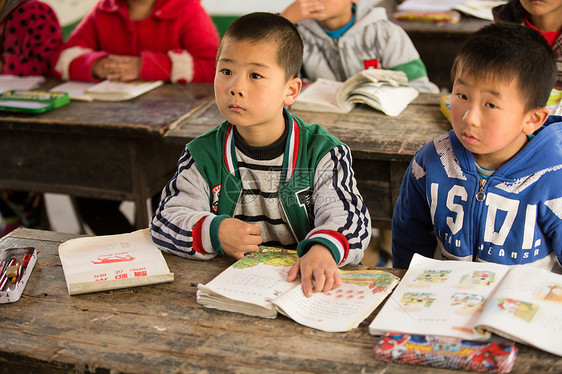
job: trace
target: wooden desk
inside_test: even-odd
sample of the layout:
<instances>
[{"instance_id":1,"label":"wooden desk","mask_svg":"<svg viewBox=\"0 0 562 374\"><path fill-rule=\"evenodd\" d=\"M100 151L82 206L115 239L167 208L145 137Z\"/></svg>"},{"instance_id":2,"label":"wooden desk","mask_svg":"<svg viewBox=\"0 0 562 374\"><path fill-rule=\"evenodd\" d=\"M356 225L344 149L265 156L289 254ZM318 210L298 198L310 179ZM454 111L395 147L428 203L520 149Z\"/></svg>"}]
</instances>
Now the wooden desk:
<instances>
[{"instance_id":1,"label":"wooden desk","mask_svg":"<svg viewBox=\"0 0 562 374\"><path fill-rule=\"evenodd\" d=\"M58 245L76 235L24 229L19 229L0 240L0 249L18 246L35 246L38 253L38 259L21 299L15 303L0 305L0 373L38 372L61 373L71 372L102 373L108 372L137 373L215 373L327 373L435 373L436 369L380 363L372 357L372 348L376 339L368 333L368 326L374 315L367 318L358 328L346 333L327 333L302 326L282 316L272 320L209 309L196 303L196 283L209 281L233 262L229 258L222 257L207 261L193 261L165 254L169 268L175 275L174 282L163 284L73 296L68 295L58 252ZM559 373L562 358L518 344L519 352L513 374L530 372ZM452 370L438 370L442 373L459 373ZM400 270L391 270L400 275Z\"/></svg>"},{"instance_id":2,"label":"wooden desk","mask_svg":"<svg viewBox=\"0 0 562 374\"><path fill-rule=\"evenodd\" d=\"M452 127L439 109L439 95L421 94L397 117L389 117L369 107L356 107L350 114L342 114L293 111L307 123L318 123L349 146L353 155L353 166L360 191L367 203L375 228L390 229L394 204L398 196L401 180L412 157L419 148L437 136L446 132ZM184 144L225 120L213 100L179 122L176 127L165 134L164 138L175 144Z\"/></svg>"},{"instance_id":3,"label":"wooden desk","mask_svg":"<svg viewBox=\"0 0 562 374\"><path fill-rule=\"evenodd\" d=\"M429 79L440 87L451 88L450 79L450 71L456 54L461 45L468 36L482 27L491 23L490 21L469 16L463 14L459 23L455 24L438 24L427 22L399 21L394 20L393 14L396 12L396 7L398 3L396 0L382 0L377 6L383 7L387 10L388 18L395 23L402 27L410 37L427 69Z\"/></svg>"},{"instance_id":4,"label":"wooden desk","mask_svg":"<svg viewBox=\"0 0 562 374\"><path fill-rule=\"evenodd\" d=\"M67 106L39 115L1 112L0 120L0 189L16 189L67 194L84 197L135 201L136 227L147 227L149 216L146 200L161 190L173 173L182 149L162 142L163 134L185 116L212 97L212 85L206 84L176 85L167 84L132 100L120 102L81 102L73 101ZM50 88L59 82L49 82L45 88Z\"/></svg>"}]
</instances>

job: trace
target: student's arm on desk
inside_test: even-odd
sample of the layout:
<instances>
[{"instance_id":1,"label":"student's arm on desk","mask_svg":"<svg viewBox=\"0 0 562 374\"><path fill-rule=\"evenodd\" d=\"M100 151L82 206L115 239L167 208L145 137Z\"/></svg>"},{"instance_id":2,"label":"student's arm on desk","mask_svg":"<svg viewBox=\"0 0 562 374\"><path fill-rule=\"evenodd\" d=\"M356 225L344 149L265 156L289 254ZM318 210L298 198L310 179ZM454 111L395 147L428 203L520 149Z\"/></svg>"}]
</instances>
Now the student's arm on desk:
<instances>
[{"instance_id":1,"label":"student's arm on desk","mask_svg":"<svg viewBox=\"0 0 562 374\"><path fill-rule=\"evenodd\" d=\"M334 148L321 159L315 171L313 196L314 206L314 228L307 234L306 239L300 242L297 248L300 257L312 246L317 243L322 244L330 250L338 266L359 263L369 242L371 234L371 221L366 205L358 190L351 166L352 162L350 149L345 144Z\"/></svg>"},{"instance_id":2,"label":"student's arm on desk","mask_svg":"<svg viewBox=\"0 0 562 374\"><path fill-rule=\"evenodd\" d=\"M224 217L211 214L209 187L197 168L195 162L186 148L179 160L176 173L168 183L162 193L160 204L153 216L151 224L151 231L153 242L163 251L187 258L205 260L215 257L219 252L213 245L211 238L212 231L216 231L214 235L218 239L218 227Z\"/></svg>"},{"instance_id":3,"label":"student's arm on desk","mask_svg":"<svg viewBox=\"0 0 562 374\"><path fill-rule=\"evenodd\" d=\"M431 218L430 209L427 201L425 187L425 177L416 180L412 172L412 168L415 161L415 157L410 164L403 178L398 199L395 205L392 221L392 245L393 267L407 269L414 254L418 253L430 258L433 258L437 242Z\"/></svg>"}]
</instances>

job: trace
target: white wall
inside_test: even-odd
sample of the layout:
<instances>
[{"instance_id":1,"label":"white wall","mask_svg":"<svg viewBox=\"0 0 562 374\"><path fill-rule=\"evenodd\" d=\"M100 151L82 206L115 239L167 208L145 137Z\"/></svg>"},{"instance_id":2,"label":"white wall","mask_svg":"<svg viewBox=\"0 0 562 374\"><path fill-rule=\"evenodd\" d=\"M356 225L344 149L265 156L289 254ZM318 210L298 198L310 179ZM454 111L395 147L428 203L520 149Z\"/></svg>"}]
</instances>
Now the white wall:
<instances>
[{"instance_id":1,"label":"white wall","mask_svg":"<svg viewBox=\"0 0 562 374\"><path fill-rule=\"evenodd\" d=\"M201 3L210 15L241 15L257 11L262 11L278 13L287 7L293 0L268 1L258 0L201 0ZM65 25L73 23L79 20L96 4L98 0L41 0L52 6L59 18L61 25Z\"/></svg>"},{"instance_id":2,"label":"white wall","mask_svg":"<svg viewBox=\"0 0 562 374\"><path fill-rule=\"evenodd\" d=\"M261 11L279 13L295 0L266 1L262 0L202 0L201 3L210 15L241 15L257 11Z\"/></svg>"}]
</instances>

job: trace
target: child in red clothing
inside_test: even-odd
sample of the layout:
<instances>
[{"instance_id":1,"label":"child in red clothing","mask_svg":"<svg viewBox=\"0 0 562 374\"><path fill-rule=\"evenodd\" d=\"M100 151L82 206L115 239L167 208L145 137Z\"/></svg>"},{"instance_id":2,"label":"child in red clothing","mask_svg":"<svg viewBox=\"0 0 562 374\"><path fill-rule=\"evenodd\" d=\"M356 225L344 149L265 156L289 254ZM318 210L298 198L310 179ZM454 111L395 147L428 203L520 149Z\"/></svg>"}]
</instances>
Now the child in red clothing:
<instances>
[{"instance_id":1,"label":"child in red clothing","mask_svg":"<svg viewBox=\"0 0 562 374\"><path fill-rule=\"evenodd\" d=\"M179 83L213 82L215 71L215 62L219 41L218 33L212 21L200 4L199 0L100 0L96 5L71 34L56 65L56 71L64 79L87 81L94 81L108 79L117 81L146 80L160 80ZM81 217L94 233L98 235L116 234L130 231L135 229L119 209L121 202L86 198L76 198L77 204Z\"/></svg>"},{"instance_id":2,"label":"child in red clothing","mask_svg":"<svg viewBox=\"0 0 562 374\"><path fill-rule=\"evenodd\" d=\"M58 19L53 10L46 4L36 0L0 0L0 73L17 75L21 76L34 75L50 76L54 64L63 41L63 37Z\"/></svg>"},{"instance_id":3,"label":"child in red clothing","mask_svg":"<svg viewBox=\"0 0 562 374\"><path fill-rule=\"evenodd\" d=\"M37 75L50 76L63 42L63 37L57 16L49 5L36 0L0 0L0 74L8 74L20 76ZM0 215L4 223L0 233L1 237L20 226L35 228L39 227L43 212L42 195L34 192L5 190L0 192Z\"/></svg>"},{"instance_id":4,"label":"child in red clothing","mask_svg":"<svg viewBox=\"0 0 562 374\"><path fill-rule=\"evenodd\" d=\"M215 70L215 59L219 41L218 33L211 19L197 0L100 0L96 5L71 34L56 65L56 71L64 79L91 81L107 79L119 81L142 80L161 80L181 83L200 82L213 82Z\"/></svg>"}]
</instances>

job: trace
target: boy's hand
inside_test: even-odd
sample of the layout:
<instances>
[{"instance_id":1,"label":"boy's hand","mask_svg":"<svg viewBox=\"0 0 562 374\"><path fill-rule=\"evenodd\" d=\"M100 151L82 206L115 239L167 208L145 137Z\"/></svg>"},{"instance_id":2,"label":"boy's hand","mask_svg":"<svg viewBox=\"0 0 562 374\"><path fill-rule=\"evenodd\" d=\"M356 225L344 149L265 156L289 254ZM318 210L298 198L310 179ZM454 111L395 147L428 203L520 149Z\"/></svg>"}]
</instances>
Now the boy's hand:
<instances>
[{"instance_id":1,"label":"boy's hand","mask_svg":"<svg viewBox=\"0 0 562 374\"><path fill-rule=\"evenodd\" d=\"M257 252L262 241L261 235L262 231L259 225L246 223L238 219L232 218L226 218L219 224L219 239L224 253L238 260L243 257L245 253L253 252Z\"/></svg>"},{"instance_id":2,"label":"boy's hand","mask_svg":"<svg viewBox=\"0 0 562 374\"><path fill-rule=\"evenodd\" d=\"M311 297L313 292L327 292L336 288L341 284L341 280L337 265L331 252L324 246L320 244L315 244L310 248L306 254L297 260L297 261L289 271L287 281L294 281L300 272L303 291L306 297Z\"/></svg>"},{"instance_id":3,"label":"boy's hand","mask_svg":"<svg viewBox=\"0 0 562 374\"><path fill-rule=\"evenodd\" d=\"M324 5L322 0L296 0L287 7L280 15L286 18L290 21L295 24L310 18L315 19L321 19L326 16L323 11L324 9Z\"/></svg>"}]
</instances>

